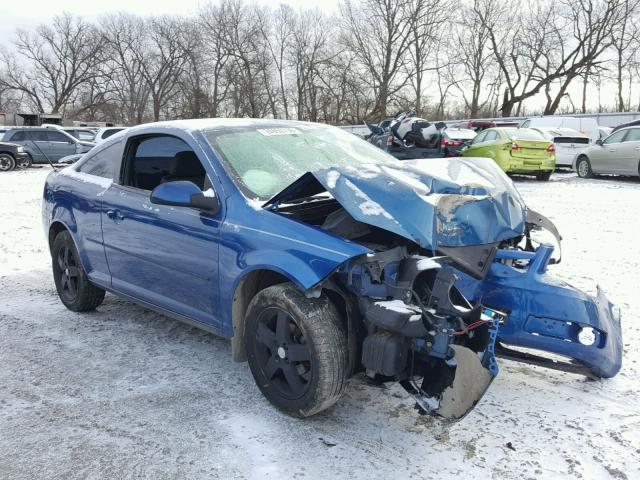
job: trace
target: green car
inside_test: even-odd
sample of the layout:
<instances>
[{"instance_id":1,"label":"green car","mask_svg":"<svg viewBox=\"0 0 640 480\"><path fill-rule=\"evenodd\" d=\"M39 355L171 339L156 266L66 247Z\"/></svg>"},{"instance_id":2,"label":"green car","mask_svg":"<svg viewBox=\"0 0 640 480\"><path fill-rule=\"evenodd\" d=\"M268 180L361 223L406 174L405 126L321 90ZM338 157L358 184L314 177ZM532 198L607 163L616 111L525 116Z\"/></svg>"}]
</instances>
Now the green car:
<instances>
[{"instance_id":1,"label":"green car","mask_svg":"<svg viewBox=\"0 0 640 480\"><path fill-rule=\"evenodd\" d=\"M507 173L535 175L538 180L548 181L555 168L556 162L555 148L553 142L547 140L540 132L525 128L490 128L478 134L467 148L462 151L462 157L487 157L492 159Z\"/></svg>"}]
</instances>

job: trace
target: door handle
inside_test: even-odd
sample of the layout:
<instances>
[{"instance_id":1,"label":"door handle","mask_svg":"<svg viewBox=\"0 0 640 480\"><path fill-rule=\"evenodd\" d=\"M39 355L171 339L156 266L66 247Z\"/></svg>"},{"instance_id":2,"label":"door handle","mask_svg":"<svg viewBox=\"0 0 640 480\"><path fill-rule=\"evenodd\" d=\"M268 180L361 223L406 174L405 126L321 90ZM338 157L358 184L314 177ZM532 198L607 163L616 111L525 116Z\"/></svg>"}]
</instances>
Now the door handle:
<instances>
[{"instance_id":1,"label":"door handle","mask_svg":"<svg viewBox=\"0 0 640 480\"><path fill-rule=\"evenodd\" d=\"M112 210L107 210L106 213L107 217L117 223L120 223L124 218L120 210L116 209L110 209Z\"/></svg>"}]
</instances>

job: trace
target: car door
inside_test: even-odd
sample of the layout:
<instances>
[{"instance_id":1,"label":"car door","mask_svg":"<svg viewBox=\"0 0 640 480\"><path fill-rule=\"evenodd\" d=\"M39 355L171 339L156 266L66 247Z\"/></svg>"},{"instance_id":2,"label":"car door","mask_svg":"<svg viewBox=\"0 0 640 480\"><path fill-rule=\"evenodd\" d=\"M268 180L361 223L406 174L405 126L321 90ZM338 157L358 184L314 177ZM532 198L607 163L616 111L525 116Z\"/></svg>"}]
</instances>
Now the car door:
<instances>
[{"instance_id":1,"label":"car door","mask_svg":"<svg viewBox=\"0 0 640 480\"><path fill-rule=\"evenodd\" d=\"M628 175L639 175L640 147L640 128L633 128L628 130L627 134L624 138L619 148L620 154L614 159L618 173Z\"/></svg>"},{"instance_id":2,"label":"car door","mask_svg":"<svg viewBox=\"0 0 640 480\"><path fill-rule=\"evenodd\" d=\"M620 154L619 149L627 133L627 130L621 130L612 134L603 141L601 145L597 145L589 149L588 155L593 173L617 173L618 169L616 165L615 157Z\"/></svg>"},{"instance_id":3,"label":"car door","mask_svg":"<svg viewBox=\"0 0 640 480\"><path fill-rule=\"evenodd\" d=\"M43 130L36 130L27 132L27 137L31 146L31 150L37 153L37 157L34 157L34 160L38 161L38 160L46 162L49 160L54 160L50 150L50 144L47 136L47 132Z\"/></svg>"},{"instance_id":4,"label":"car door","mask_svg":"<svg viewBox=\"0 0 640 480\"><path fill-rule=\"evenodd\" d=\"M496 160L498 156L498 150L501 142L498 141L500 137L497 131L493 130L487 130L486 135L483 140L482 145L481 151L483 156Z\"/></svg>"},{"instance_id":5,"label":"car door","mask_svg":"<svg viewBox=\"0 0 640 480\"><path fill-rule=\"evenodd\" d=\"M49 142L50 156L52 160L57 160L63 157L76 153L76 145L72 138L61 132L54 130L49 130L45 132Z\"/></svg>"},{"instance_id":6,"label":"car door","mask_svg":"<svg viewBox=\"0 0 640 480\"><path fill-rule=\"evenodd\" d=\"M194 181L201 188L218 190L206 172L203 163L184 140L169 135L148 135L130 138L127 142L120 177L103 195L102 219L104 248L110 271L112 288L116 291L157 307L215 327L219 327L218 251L220 228L224 210L212 214L192 208L157 205L150 202L151 190L161 183L177 180Z\"/></svg>"},{"instance_id":7,"label":"car door","mask_svg":"<svg viewBox=\"0 0 640 480\"><path fill-rule=\"evenodd\" d=\"M469 146L463 152L463 156L467 156L471 157L476 156L483 156L479 152L482 143L488 132L484 131L479 134L474 138Z\"/></svg>"}]
</instances>

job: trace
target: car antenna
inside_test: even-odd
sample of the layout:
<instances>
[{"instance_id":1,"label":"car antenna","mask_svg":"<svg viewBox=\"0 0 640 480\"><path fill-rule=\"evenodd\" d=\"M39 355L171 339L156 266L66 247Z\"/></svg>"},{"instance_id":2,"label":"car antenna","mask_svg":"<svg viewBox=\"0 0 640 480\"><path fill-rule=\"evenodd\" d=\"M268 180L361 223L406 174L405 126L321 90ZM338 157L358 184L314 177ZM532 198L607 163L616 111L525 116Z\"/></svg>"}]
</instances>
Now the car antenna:
<instances>
[{"instance_id":1,"label":"car antenna","mask_svg":"<svg viewBox=\"0 0 640 480\"><path fill-rule=\"evenodd\" d=\"M59 170L57 168L48 156L48 155L45 154L39 146L36 141L31 142L35 145L40 152L46 159L51 166L55 173L56 172Z\"/></svg>"}]
</instances>

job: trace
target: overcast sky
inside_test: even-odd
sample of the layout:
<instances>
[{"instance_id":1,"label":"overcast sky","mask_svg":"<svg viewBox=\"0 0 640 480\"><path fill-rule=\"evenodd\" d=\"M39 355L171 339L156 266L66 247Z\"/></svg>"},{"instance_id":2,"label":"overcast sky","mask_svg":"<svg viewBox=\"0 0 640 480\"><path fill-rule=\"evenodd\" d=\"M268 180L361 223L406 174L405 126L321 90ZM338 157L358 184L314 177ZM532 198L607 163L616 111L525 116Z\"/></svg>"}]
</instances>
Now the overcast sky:
<instances>
[{"instance_id":1,"label":"overcast sky","mask_svg":"<svg viewBox=\"0 0 640 480\"><path fill-rule=\"evenodd\" d=\"M71 0L0 0L0 43L5 43L13 38L16 27L27 28L39 23L43 23L55 16L65 11L91 19L95 18L105 13L123 11L142 15L163 14L190 14L197 10L200 5L209 3L205 0ZM295 8L303 7L307 8L316 7L326 11L332 11L337 9L340 0L287 0L283 2L264 0L257 0L258 3L276 5L280 3L285 3Z\"/></svg>"},{"instance_id":2,"label":"overcast sky","mask_svg":"<svg viewBox=\"0 0 640 480\"><path fill-rule=\"evenodd\" d=\"M40 23L46 23L53 17L65 11L93 20L105 13L123 11L143 15L175 14L188 15L196 11L199 6L210 2L207 0L0 0L0 45L5 45L14 38L15 29L19 27L29 29ZM281 3L285 3L295 8L311 8L316 7L328 12L337 10L341 0L254 0L261 4L275 6ZM610 82L603 87L603 104L615 104L614 85ZM581 98L580 82L574 82L569 91L575 103L579 105ZM544 95L539 95L526 101L528 107L539 108L543 106L545 101ZM590 84L589 91L589 106L593 108L597 106L597 95L595 87Z\"/></svg>"}]
</instances>

